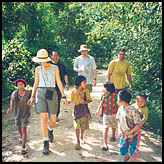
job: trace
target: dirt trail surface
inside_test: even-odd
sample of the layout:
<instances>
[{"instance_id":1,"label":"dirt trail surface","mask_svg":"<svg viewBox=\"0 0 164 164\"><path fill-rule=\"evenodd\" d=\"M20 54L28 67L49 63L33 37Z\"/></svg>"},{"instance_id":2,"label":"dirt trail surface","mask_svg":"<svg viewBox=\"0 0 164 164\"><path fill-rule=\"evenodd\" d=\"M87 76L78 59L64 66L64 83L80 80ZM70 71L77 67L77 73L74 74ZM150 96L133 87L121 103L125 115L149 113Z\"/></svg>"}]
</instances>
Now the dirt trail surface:
<instances>
[{"instance_id":1,"label":"dirt trail surface","mask_svg":"<svg viewBox=\"0 0 164 164\"><path fill-rule=\"evenodd\" d=\"M72 115L73 104L67 106L61 105L60 121L56 123L56 126L54 130L54 142L50 144L50 152L48 156L42 155L42 151L43 147L40 124L40 119L38 114L35 114L33 106L31 109L31 115L27 129L27 146L28 154L24 155L24 156L20 154L21 147L18 141L19 135L14 124L13 114L6 116L5 112L7 108L2 113L3 117L2 122L2 158L3 162L20 162L18 161L27 162L119 162L121 158L120 154L118 150L118 146L119 142L118 137L116 138L116 142L110 142L111 132L109 128L108 141L109 150L105 152L101 151L101 146L103 146L103 133L102 118L101 116L94 114L99 104L102 92L102 88L103 84L106 80L107 72L104 70L98 70L97 77L97 85L93 88L93 92L91 94L93 102L89 104L89 107L92 115L92 119L90 121L90 129L86 131L84 137L87 143L81 146L81 150L75 150L76 139L75 136L75 131L73 126ZM145 130L141 130L141 143L140 150L141 152L137 159L138 162L162 162L162 143L154 138L154 134ZM64 92L68 95L73 88L72 86L69 90ZM117 136L117 131L115 135Z\"/></svg>"}]
</instances>

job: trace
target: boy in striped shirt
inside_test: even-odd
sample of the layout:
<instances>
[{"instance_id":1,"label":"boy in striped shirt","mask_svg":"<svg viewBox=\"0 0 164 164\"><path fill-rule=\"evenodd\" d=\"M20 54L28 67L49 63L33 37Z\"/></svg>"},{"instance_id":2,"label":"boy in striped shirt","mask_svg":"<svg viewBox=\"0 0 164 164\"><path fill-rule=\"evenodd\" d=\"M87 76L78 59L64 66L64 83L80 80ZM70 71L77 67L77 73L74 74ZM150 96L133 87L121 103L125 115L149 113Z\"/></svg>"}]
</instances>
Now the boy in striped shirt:
<instances>
[{"instance_id":1,"label":"boy in striped shirt","mask_svg":"<svg viewBox=\"0 0 164 164\"><path fill-rule=\"evenodd\" d=\"M116 141L115 136L115 134L117 126L117 122L116 117L118 105L117 107L117 93L115 93L115 87L113 83L111 82L105 82L104 85L102 99L96 112L97 115L102 107L103 113L103 119L104 131L103 135L104 139L104 146L102 148L103 151L107 151L108 150L107 141L109 127L113 128L112 129L112 137L110 139L111 143L112 142Z\"/></svg>"}]
</instances>

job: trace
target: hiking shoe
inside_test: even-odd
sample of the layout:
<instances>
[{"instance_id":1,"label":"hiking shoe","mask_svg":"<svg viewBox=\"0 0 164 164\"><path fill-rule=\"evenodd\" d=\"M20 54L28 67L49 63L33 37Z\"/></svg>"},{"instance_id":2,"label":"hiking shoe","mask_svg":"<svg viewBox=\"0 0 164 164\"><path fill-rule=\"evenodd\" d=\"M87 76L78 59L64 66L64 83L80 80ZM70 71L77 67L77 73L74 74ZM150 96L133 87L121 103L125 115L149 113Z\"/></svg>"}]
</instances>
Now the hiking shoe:
<instances>
[{"instance_id":1,"label":"hiking shoe","mask_svg":"<svg viewBox=\"0 0 164 164\"><path fill-rule=\"evenodd\" d=\"M51 130L48 130L48 134L49 142L51 142L52 144L54 136L53 135L53 130L49 131Z\"/></svg>"},{"instance_id":2,"label":"hiking shoe","mask_svg":"<svg viewBox=\"0 0 164 164\"><path fill-rule=\"evenodd\" d=\"M49 141L44 141L43 153L42 151L43 155L48 155L49 151Z\"/></svg>"}]
</instances>

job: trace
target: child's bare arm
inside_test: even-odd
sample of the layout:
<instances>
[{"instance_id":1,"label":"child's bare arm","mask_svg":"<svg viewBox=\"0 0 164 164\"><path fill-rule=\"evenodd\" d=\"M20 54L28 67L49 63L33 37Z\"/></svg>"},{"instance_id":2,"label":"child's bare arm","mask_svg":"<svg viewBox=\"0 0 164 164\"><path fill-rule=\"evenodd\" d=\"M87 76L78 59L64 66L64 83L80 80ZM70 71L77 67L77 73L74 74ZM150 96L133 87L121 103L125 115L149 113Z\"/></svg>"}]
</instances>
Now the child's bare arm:
<instances>
[{"instance_id":1,"label":"child's bare arm","mask_svg":"<svg viewBox=\"0 0 164 164\"><path fill-rule=\"evenodd\" d=\"M147 120L143 119L141 124L143 125L146 121Z\"/></svg>"},{"instance_id":2,"label":"child's bare arm","mask_svg":"<svg viewBox=\"0 0 164 164\"><path fill-rule=\"evenodd\" d=\"M97 115L102 107L102 103L103 105L102 101L101 101L97 109L96 113Z\"/></svg>"},{"instance_id":3,"label":"child's bare arm","mask_svg":"<svg viewBox=\"0 0 164 164\"><path fill-rule=\"evenodd\" d=\"M133 137L135 137L138 133L140 130L139 128L138 130L137 130L133 133Z\"/></svg>"},{"instance_id":4,"label":"child's bare arm","mask_svg":"<svg viewBox=\"0 0 164 164\"><path fill-rule=\"evenodd\" d=\"M7 111L6 114L9 114L11 111L12 113L14 102L12 101L10 101L10 107Z\"/></svg>"},{"instance_id":5,"label":"child's bare arm","mask_svg":"<svg viewBox=\"0 0 164 164\"><path fill-rule=\"evenodd\" d=\"M119 138L124 135L124 134L121 129L120 122L119 118L118 120L117 118L118 124L118 136Z\"/></svg>"},{"instance_id":6,"label":"child's bare arm","mask_svg":"<svg viewBox=\"0 0 164 164\"><path fill-rule=\"evenodd\" d=\"M138 124L132 129L128 131L127 130L125 134L127 135L131 135L132 133L134 137L139 131L142 125L141 123L139 124ZM135 135L134 136L134 134L135 134Z\"/></svg>"},{"instance_id":7,"label":"child's bare arm","mask_svg":"<svg viewBox=\"0 0 164 164\"><path fill-rule=\"evenodd\" d=\"M88 104L93 101L90 100L87 100L87 101L82 100L81 99L80 104Z\"/></svg>"},{"instance_id":8,"label":"child's bare arm","mask_svg":"<svg viewBox=\"0 0 164 164\"><path fill-rule=\"evenodd\" d=\"M71 104L71 101L66 100L66 103L63 105L67 105Z\"/></svg>"}]
</instances>

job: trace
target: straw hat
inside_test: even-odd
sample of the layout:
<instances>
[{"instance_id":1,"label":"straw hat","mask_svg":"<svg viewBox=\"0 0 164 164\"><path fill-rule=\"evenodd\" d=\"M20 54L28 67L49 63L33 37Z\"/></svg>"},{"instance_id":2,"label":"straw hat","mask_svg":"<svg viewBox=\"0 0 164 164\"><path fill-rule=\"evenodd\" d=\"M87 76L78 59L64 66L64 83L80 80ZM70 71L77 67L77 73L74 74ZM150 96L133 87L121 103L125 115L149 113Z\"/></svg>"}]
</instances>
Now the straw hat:
<instances>
[{"instance_id":1,"label":"straw hat","mask_svg":"<svg viewBox=\"0 0 164 164\"><path fill-rule=\"evenodd\" d=\"M48 62L52 60L50 59L52 58L48 57L48 53L45 49L41 49L37 52L37 56L35 57L33 57L32 61L37 63L40 62Z\"/></svg>"},{"instance_id":2,"label":"straw hat","mask_svg":"<svg viewBox=\"0 0 164 164\"><path fill-rule=\"evenodd\" d=\"M88 49L86 44L82 44L81 46L80 44L80 50L78 50L78 52L85 51L90 51L90 49Z\"/></svg>"}]
</instances>

